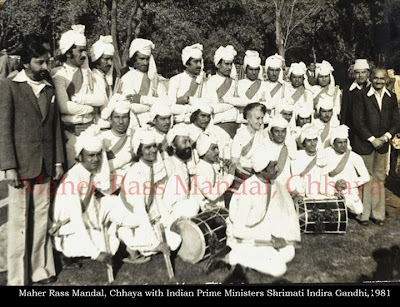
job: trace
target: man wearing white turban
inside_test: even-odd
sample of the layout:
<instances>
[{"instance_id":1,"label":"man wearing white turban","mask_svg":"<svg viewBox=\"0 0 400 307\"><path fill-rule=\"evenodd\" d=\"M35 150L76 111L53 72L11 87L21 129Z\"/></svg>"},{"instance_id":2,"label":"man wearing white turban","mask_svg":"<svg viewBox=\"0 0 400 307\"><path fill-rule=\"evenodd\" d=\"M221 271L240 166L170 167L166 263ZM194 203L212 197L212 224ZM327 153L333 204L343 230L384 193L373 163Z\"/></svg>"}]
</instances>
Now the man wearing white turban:
<instances>
[{"instance_id":1,"label":"man wearing white turban","mask_svg":"<svg viewBox=\"0 0 400 307\"><path fill-rule=\"evenodd\" d=\"M313 115L313 108L301 107L296 110L295 113L294 117L295 121L295 126L292 130L292 135L295 140L296 140L298 150L303 148L301 144L300 139L302 128L305 124L310 123L311 123L313 118L312 113Z\"/></svg>"},{"instance_id":2,"label":"man wearing white turban","mask_svg":"<svg viewBox=\"0 0 400 307\"><path fill-rule=\"evenodd\" d=\"M353 123L352 118L353 110L354 101L359 98L362 89L368 87L370 84L369 78L370 72L369 62L365 59L356 59L352 69L355 77L355 79L348 89L343 91L343 95L342 100L340 118L340 123L345 125L349 127L349 139L352 144L354 140L354 126L358 123Z\"/></svg>"},{"instance_id":3,"label":"man wearing white turban","mask_svg":"<svg viewBox=\"0 0 400 307\"><path fill-rule=\"evenodd\" d=\"M115 77L115 71L113 67L113 58L115 52L111 36L102 36L101 34L99 40L92 45L90 49L90 57L91 61L90 64L95 82L98 86L98 90L101 90L103 94L107 99L107 103L111 97L113 93L113 88Z\"/></svg>"},{"instance_id":4,"label":"man wearing white turban","mask_svg":"<svg viewBox=\"0 0 400 307\"><path fill-rule=\"evenodd\" d=\"M168 99L170 105L177 104L185 105L186 104L192 104L196 99L205 97L205 82L206 78L203 69L203 46L199 43L185 47L182 51L181 57L182 63L186 70L170 78L168 86Z\"/></svg>"},{"instance_id":5,"label":"man wearing white turban","mask_svg":"<svg viewBox=\"0 0 400 307\"><path fill-rule=\"evenodd\" d=\"M131 228L138 226L139 220L128 216L127 211L117 196L108 194L110 185L108 165L100 129L93 124L79 136L76 145L77 159L80 161L67 171L67 176L60 182L54 202L53 225L50 231L53 236L56 250L60 252L67 258L86 257L111 265L111 256L115 254L118 249L120 242L116 235L117 225L124 225Z\"/></svg>"},{"instance_id":6,"label":"man wearing white turban","mask_svg":"<svg viewBox=\"0 0 400 307\"><path fill-rule=\"evenodd\" d=\"M327 157L327 163L323 171L323 193L328 196L332 196L338 193L342 194L345 198L345 204L349 211L356 215L363 213L363 204L359 194L363 185L370 181L369 173L361 156L352 151L348 139L348 126L342 125L333 129L330 138L330 147L323 150L323 156Z\"/></svg>"},{"instance_id":7,"label":"man wearing white turban","mask_svg":"<svg viewBox=\"0 0 400 307\"><path fill-rule=\"evenodd\" d=\"M239 126L236 122L238 115L238 109L235 107L244 107L247 103L240 98L238 94L238 78L234 60L237 53L233 46L229 45L225 47L221 45L216 51L214 55L214 64L217 69L217 73L209 78L206 83L208 101L214 109L214 123L223 129L233 138Z\"/></svg>"},{"instance_id":8,"label":"man wearing white turban","mask_svg":"<svg viewBox=\"0 0 400 307\"><path fill-rule=\"evenodd\" d=\"M128 129L130 121L130 114L131 106L124 96L116 93L111 99L107 107L103 109L101 115L102 119L109 121L111 128L102 132L102 136L104 139L104 145L111 174L111 190L113 192L119 189L122 179L125 175L132 161L131 132L128 133Z\"/></svg>"},{"instance_id":9,"label":"man wearing white turban","mask_svg":"<svg viewBox=\"0 0 400 307\"><path fill-rule=\"evenodd\" d=\"M171 217L164 207L161 198L163 191L161 186L165 180L166 174L165 168L157 168L159 156L154 132L146 128L140 128L135 131L132 142L133 146L133 152L139 160L129 168L124 179L119 196L123 202L128 211L127 216L141 220L137 228L131 229L127 227L120 227L117 234L127 247L129 253L129 257L124 259L125 262L132 263L143 263L150 260L150 256L158 252L169 254L171 250L176 250L179 246L181 242L180 236L173 232L169 231ZM156 223L161 223L166 235L166 242L163 242L162 238L158 237L155 226Z\"/></svg>"},{"instance_id":10,"label":"man wearing white turban","mask_svg":"<svg viewBox=\"0 0 400 307\"><path fill-rule=\"evenodd\" d=\"M313 123L319 132L322 143L324 148L330 147L329 141L330 135L332 128L336 127L340 125L339 121L335 115L334 117L334 110L333 112L334 107L333 98L326 94L322 94L319 99L318 103L316 107L317 118L313 122Z\"/></svg>"},{"instance_id":11,"label":"man wearing white turban","mask_svg":"<svg viewBox=\"0 0 400 307\"><path fill-rule=\"evenodd\" d=\"M227 221L227 244L231 250L224 258L214 258L206 268L207 274L221 266L221 260L229 266L242 265L262 273L276 277L283 276L287 270L287 264L295 257L295 249L294 245L301 241L299 220L291 197L284 186L275 180L278 172L277 161L278 152L262 145L254 153L252 160L252 167L255 173L242 184L238 192L234 194L230 203Z\"/></svg>"},{"instance_id":12,"label":"man wearing white turban","mask_svg":"<svg viewBox=\"0 0 400 307\"><path fill-rule=\"evenodd\" d=\"M269 93L266 96L266 100L270 100L273 102L273 106L280 102L284 95L283 88L284 81L283 77L283 73L284 59L280 55L276 54L268 57L265 62L265 70L267 74L267 80L264 84L266 93Z\"/></svg>"},{"instance_id":13,"label":"man wearing white turban","mask_svg":"<svg viewBox=\"0 0 400 307\"><path fill-rule=\"evenodd\" d=\"M154 58L152 53L155 46L152 41L140 38L136 38L131 42L129 52L129 59L128 64L130 68L128 72L121 77L121 88L117 91L126 96L131 103L134 116L132 116L131 125L132 128L141 127L145 127L149 119L150 113L150 109L153 104L163 103L167 103L167 89L161 80L161 76L158 75Z\"/></svg>"},{"instance_id":14,"label":"man wearing white turban","mask_svg":"<svg viewBox=\"0 0 400 307\"><path fill-rule=\"evenodd\" d=\"M318 100L322 94L326 94L331 97L334 103L334 107L333 111L335 116L336 117L340 116L340 112L342 96L342 92L339 86L335 85L335 81L332 73L334 69L330 63L324 60L323 59L322 63L317 63L316 74L318 84L311 87L311 91L313 92L314 102L314 108L318 104Z\"/></svg>"},{"instance_id":15,"label":"man wearing white turban","mask_svg":"<svg viewBox=\"0 0 400 307\"><path fill-rule=\"evenodd\" d=\"M77 136L94 122L95 114L95 108L103 106L108 101L102 92L95 89L94 80L92 73L88 66L86 39L84 35L85 26L81 25L73 25L72 29L62 34L59 43L59 47L61 55L62 66L55 67L51 72L56 92L56 97L60 106L61 119L64 125L65 130L67 161L67 168L72 167L75 163L76 152L74 150Z\"/></svg>"},{"instance_id":16,"label":"man wearing white turban","mask_svg":"<svg viewBox=\"0 0 400 307\"><path fill-rule=\"evenodd\" d=\"M231 163L226 173L225 173L220 164L220 154L217 140L206 134L202 133L197 140L196 145L196 149L200 159L197 165L197 173L193 176L192 194L194 198L198 199L199 204L202 211L220 208L225 208L224 193L228 190L232 183L234 178L234 174L236 166Z\"/></svg>"},{"instance_id":17,"label":"man wearing white turban","mask_svg":"<svg viewBox=\"0 0 400 307\"><path fill-rule=\"evenodd\" d=\"M307 88L309 87L308 82L305 77L306 69L306 65L302 62L297 63L292 63L289 69L288 75L290 81L284 83L283 94L283 99L293 105L297 108L302 107L308 107L313 108L313 93Z\"/></svg>"}]
</instances>

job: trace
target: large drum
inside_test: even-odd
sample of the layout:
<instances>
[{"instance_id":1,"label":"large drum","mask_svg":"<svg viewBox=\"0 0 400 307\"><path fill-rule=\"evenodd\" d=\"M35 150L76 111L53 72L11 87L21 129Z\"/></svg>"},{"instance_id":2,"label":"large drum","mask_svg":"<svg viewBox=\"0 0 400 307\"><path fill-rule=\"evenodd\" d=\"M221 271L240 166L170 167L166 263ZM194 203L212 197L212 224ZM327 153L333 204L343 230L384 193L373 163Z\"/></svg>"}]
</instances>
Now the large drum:
<instances>
[{"instance_id":1,"label":"large drum","mask_svg":"<svg viewBox=\"0 0 400 307\"><path fill-rule=\"evenodd\" d=\"M318 198L300 198L294 202L295 204L299 218L301 231L304 233L334 233L338 234L346 232L348 220L348 215L344 197L340 195L336 197Z\"/></svg>"},{"instance_id":2,"label":"large drum","mask_svg":"<svg viewBox=\"0 0 400 307\"><path fill-rule=\"evenodd\" d=\"M177 255L184 261L194 264L213 255L217 251L226 245L226 219L229 214L228 210L224 208L208 210L200 213L194 217L180 221L178 225L179 233L182 239L182 243Z\"/></svg>"}]
</instances>

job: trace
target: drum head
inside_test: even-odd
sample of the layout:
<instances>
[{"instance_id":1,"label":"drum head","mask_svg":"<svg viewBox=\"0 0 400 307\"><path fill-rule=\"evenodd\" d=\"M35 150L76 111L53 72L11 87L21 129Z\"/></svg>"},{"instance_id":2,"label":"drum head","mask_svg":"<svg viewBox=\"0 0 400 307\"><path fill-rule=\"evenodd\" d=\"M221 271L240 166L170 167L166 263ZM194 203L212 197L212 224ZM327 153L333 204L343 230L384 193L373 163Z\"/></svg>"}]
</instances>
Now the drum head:
<instances>
[{"instance_id":1,"label":"drum head","mask_svg":"<svg viewBox=\"0 0 400 307\"><path fill-rule=\"evenodd\" d=\"M182 239L182 243L177 254L183 261L188 262L194 264L198 262L203 259L206 249L206 243L203 234L201 230L193 221L189 220L183 220L178 225L179 229L179 233Z\"/></svg>"}]
</instances>

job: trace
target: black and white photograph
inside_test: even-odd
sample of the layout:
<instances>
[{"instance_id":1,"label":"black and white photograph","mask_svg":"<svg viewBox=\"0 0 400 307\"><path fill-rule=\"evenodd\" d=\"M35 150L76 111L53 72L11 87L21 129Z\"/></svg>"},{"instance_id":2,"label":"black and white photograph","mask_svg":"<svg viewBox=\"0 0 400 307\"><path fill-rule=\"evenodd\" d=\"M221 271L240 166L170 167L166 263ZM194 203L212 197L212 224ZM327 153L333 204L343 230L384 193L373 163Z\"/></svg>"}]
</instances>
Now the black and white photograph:
<instances>
[{"instance_id":1,"label":"black and white photograph","mask_svg":"<svg viewBox=\"0 0 400 307\"><path fill-rule=\"evenodd\" d=\"M400 0L0 0L0 289L12 299L143 299L218 299L239 298L278 301L285 298L375 301L385 303L400 296Z\"/></svg>"}]
</instances>

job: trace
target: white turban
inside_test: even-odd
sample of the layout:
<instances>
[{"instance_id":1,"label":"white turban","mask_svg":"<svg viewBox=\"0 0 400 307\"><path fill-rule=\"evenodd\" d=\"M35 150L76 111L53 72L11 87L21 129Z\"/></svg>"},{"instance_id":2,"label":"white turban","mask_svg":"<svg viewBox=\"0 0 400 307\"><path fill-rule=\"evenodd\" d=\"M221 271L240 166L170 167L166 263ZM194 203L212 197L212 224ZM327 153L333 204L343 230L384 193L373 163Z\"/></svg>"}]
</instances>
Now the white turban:
<instances>
[{"instance_id":1,"label":"white turban","mask_svg":"<svg viewBox=\"0 0 400 307\"><path fill-rule=\"evenodd\" d=\"M193 113L199 110L203 112L208 114L212 114L213 112L213 107L208 104L205 100L199 100L195 102L194 102L191 104L192 112Z\"/></svg>"},{"instance_id":2,"label":"white turban","mask_svg":"<svg viewBox=\"0 0 400 307\"><path fill-rule=\"evenodd\" d=\"M179 123L179 124L174 125L168 132L166 137L168 145L168 146L172 146L172 144L176 136L184 136L189 137L189 132L188 125L183 123Z\"/></svg>"},{"instance_id":3,"label":"white turban","mask_svg":"<svg viewBox=\"0 0 400 307\"><path fill-rule=\"evenodd\" d=\"M78 136L75 145L76 156L77 158L83 149L93 152L98 152L103 149L103 137L101 136L101 132L99 127L98 126L94 124L90 126Z\"/></svg>"},{"instance_id":4,"label":"white turban","mask_svg":"<svg viewBox=\"0 0 400 307\"><path fill-rule=\"evenodd\" d=\"M303 143L306 138L311 140L314 139L318 138L319 134L319 132L313 124L307 123L302 127L300 137L300 142Z\"/></svg>"},{"instance_id":5,"label":"white turban","mask_svg":"<svg viewBox=\"0 0 400 307\"><path fill-rule=\"evenodd\" d=\"M207 152L212 144L217 144L216 140L206 134L202 133L201 133L196 142L196 149L200 157L207 153Z\"/></svg>"},{"instance_id":6,"label":"white turban","mask_svg":"<svg viewBox=\"0 0 400 307\"><path fill-rule=\"evenodd\" d=\"M356 59L354 65L353 69L354 71L359 70L369 70L370 68L370 67L367 60L365 59Z\"/></svg>"},{"instance_id":7,"label":"white turban","mask_svg":"<svg viewBox=\"0 0 400 307\"><path fill-rule=\"evenodd\" d=\"M157 72L157 70L154 58L152 54L152 50L156 47L152 41L145 39L140 38L136 38L131 42L129 50L129 58L132 58L135 53L138 52L145 55L150 56L149 61L149 63L148 76L150 80L153 80L154 76Z\"/></svg>"},{"instance_id":8,"label":"white turban","mask_svg":"<svg viewBox=\"0 0 400 307\"><path fill-rule=\"evenodd\" d=\"M278 157L277 150L273 149L270 147L266 145L260 145L255 148L251 157L251 161L253 170L257 173L258 173L266 168L271 161L276 161Z\"/></svg>"},{"instance_id":9,"label":"white turban","mask_svg":"<svg viewBox=\"0 0 400 307\"><path fill-rule=\"evenodd\" d=\"M296 113L296 118L300 117L303 118L307 118L313 115L312 114L313 109L310 107L301 107L299 108L298 109Z\"/></svg>"},{"instance_id":10,"label":"white turban","mask_svg":"<svg viewBox=\"0 0 400 307\"><path fill-rule=\"evenodd\" d=\"M334 70L334 69L331 64L327 61L323 60L322 63L317 63L316 66L316 77L320 76L318 75L324 76L329 75L330 77L330 84L331 86L335 86L335 81L333 76L332 73Z\"/></svg>"},{"instance_id":11,"label":"white turban","mask_svg":"<svg viewBox=\"0 0 400 307\"><path fill-rule=\"evenodd\" d=\"M334 142L336 138L344 139L348 139L348 133L349 127L345 125L341 125L337 127L333 128L330 134L330 143L332 147Z\"/></svg>"},{"instance_id":12,"label":"white turban","mask_svg":"<svg viewBox=\"0 0 400 307\"><path fill-rule=\"evenodd\" d=\"M233 62L236 55L238 54L232 45L227 45L226 47L220 46L216 51L214 57L214 62L215 66L217 66L221 60L227 61L231 61ZM236 67L235 67L234 63L232 63L232 65L231 78L235 78L237 75Z\"/></svg>"},{"instance_id":13,"label":"white turban","mask_svg":"<svg viewBox=\"0 0 400 307\"><path fill-rule=\"evenodd\" d=\"M307 68L306 67L305 63L301 62L297 63L292 63L289 69L289 77L291 74L305 76Z\"/></svg>"},{"instance_id":14,"label":"white turban","mask_svg":"<svg viewBox=\"0 0 400 307\"><path fill-rule=\"evenodd\" d=\"M181 56L183 65L186 65L187 61L191 58L198 59L202 59L203 53L203 45L196 43L198 44L190 45L192 46L187 46L182 50L182 54Z\"/></svg>"},{"instance_id":15,"label":"white turban","mask_svg":"<svg viewBox=\"0 0 400 307\"><path fill-rule=\"evenodd\" d=\"M268 57L265 62L265 70L267 73L268 68L280 68L279 79L280 82L283 83L283 71L282 67L284 62L285 61L283 57L275 53L274 55Z\"/></svg>"},{"instance_id":16,"label":"white turban","mask_svg":"<svg viewBox=\"0 0 400 307\"><path fill-rule=\"evenodd\" d=\"M91 58L92 62L94 62L98 60L102 55L106 55L113 56L115 52L114 46L113 45L112 36L108 35L109 36L100 36L99 40L97 41L91 46L90 53Z\"/></svg>"},{"instance_id":17,"label":"white turban","mask_svg":"<svg viewBox=\"0 0 400 307\"><path fill-rule=\"evenodd\" d=\"M290 103L285 101L285 102L278 103L275 108L276 114L280 114L283 111L289 111L293 112L294 108L294 105L290 104Z\"/></svg>"},{"instance_id":18,"label":"white turban","mask_svg":"<svg viewBox=\"0 0 400 307\"><path fill-rule=\"evenodd\" d=\"M154 131L149 129L143 128L139 128L133 134L131 143L134 154L137 155L140 144L146 145L150 145L156 143L156 136Z\"/></svg>"},{"instance_id":19,"label":"white turban","mask_svg":"<svg viewBox=\"0 0 400 307\"><path fill-rule=\"evenodd\" d=\"M250 66L252 68L259 68L260 70L259 69L258 79L262 80L263 78L263 73L261 65L261 59L258 52L253 50L247 50L245 54L243 65L244 71L246 71L247 66Z\"/></svg>"},{"instance_id":20,"label":"white turban","mask_svg":"<svg viewBox=\"0 0 400 307\"><path fill-rule=\"evenodd\" d=\"M334 104L333 97L324 93L320 95L316 108L317 110L318 113L322 107L325 110L333 110L334 106Z\"/></svg>"},{"instance_id":21,"label":"white turban","mask_svg":"<svg viewBox=\"0 0 400 307\"><path fill-rule=\"evenodd\" d=\"M173 113L170 106L166 104L162 103L158 103L160 104L153 104L151 108L150 109L150 113L149 122L153 122L157 115L158 116L163 116L161 117L172 116L173 114Z\"/></svg>"},{"instance_id":22,"label":"white turban","mask_svg":"<svg viewBox=\"0 0 400 307\"><path fill-rule=\"evenodd\" d=\"M271 133L272 128L276 127L281 128L287 128L289 124L284 118L280 117L274 117L270 122L267 129L269 133L270 131Z\"/></svg>"},{"instance_id":23,"label":"white turban","mask_svg":"<svg viewBox=\"0 0 400 307\"><path fill-rule=\"evenodd\" d=\"M107 106L102 110L101 114L101 118L105 120L110 118L113 111L116 111L117 113L124 114L128 113L131 109L131 105L128 100L127 100L125 95L119 94L114 94L110 100Z\"/></svg>"},{"instance_id":24,"label":"white turban","mask_svg":"<svg viewBox=\"0 0 400 307\"><path fill-rule=\"evenodd\" d=\"M82 46L86 46L86 38L84 34L85 29L85 25L75 25L71 26L72 30L70 30L62 34L59 43L59 47L61 54L65 54L73 45Z\"/></svg>"}]
</instances>

